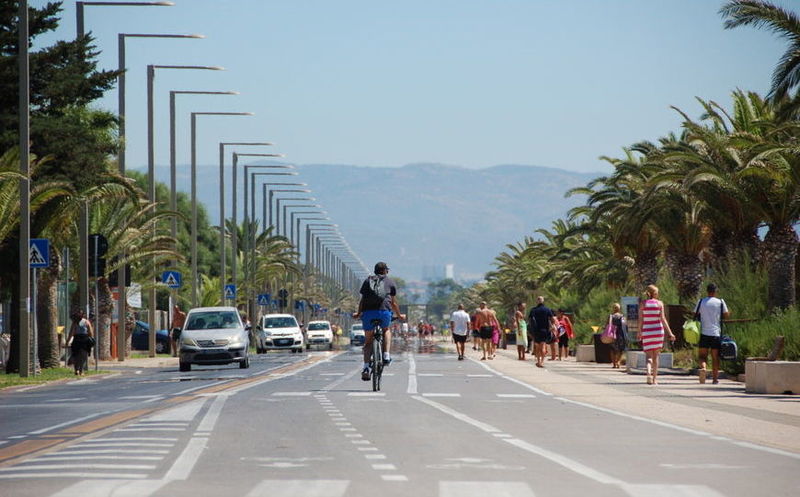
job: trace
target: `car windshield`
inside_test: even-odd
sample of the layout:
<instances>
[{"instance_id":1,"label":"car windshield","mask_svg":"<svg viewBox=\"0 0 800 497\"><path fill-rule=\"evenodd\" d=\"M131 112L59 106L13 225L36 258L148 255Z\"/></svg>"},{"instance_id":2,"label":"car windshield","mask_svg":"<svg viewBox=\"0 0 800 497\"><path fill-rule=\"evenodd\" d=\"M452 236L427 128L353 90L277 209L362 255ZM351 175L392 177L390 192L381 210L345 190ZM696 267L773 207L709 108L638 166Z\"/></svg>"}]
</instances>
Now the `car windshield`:
<instances>
[{"instance_id":1,"label":"car windshield","mask_svg":"<svg viewBox=\"0 0 800 497\"><path fill-rule=\"evenodd\" d=\"M272 328L280 328L297 327L297 323L293 317L287 317L265 317L265 328L269 329Z\"/></svg>"},{"instance_id":2,"label":"car windshield","mask_svg":"<svg viewBox=\"0 0 800 497\"><path fill-rule=\"evenodd\" d=\"M326 323L309 323L308 328L308 330L326 330L330 328L328 324Z\"/></svg>"},{"instance_id":3,"label":"car windshield","mask_svg":"<svg viewBox=\"0 0 800 497\"><path fill-rule=\"evenodd\" d=\"M206 311L202 312L190 313L185 326L185 330L218 329L231 329L239 327L239 322L237 314L232 311Z\"/></svg>"}]
</instances>

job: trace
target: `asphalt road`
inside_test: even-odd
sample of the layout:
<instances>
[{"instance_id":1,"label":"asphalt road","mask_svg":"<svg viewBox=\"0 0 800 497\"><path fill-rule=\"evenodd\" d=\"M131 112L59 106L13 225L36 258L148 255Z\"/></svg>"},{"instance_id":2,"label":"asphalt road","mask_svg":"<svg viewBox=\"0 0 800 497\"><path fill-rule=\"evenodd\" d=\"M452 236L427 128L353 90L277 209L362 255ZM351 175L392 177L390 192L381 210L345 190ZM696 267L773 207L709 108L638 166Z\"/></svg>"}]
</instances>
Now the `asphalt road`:
<instances>
[{"instance_id":1,"label":"asphalt road","mask_svg":"<svg viewBox=\"0 0 800 497\"><path fill-rule=\"evenodd\" d=\"M456 360L453 355L436 353L436 346L412 346L395 354L395 362L386 369L382 392L371 392L371 383L360 381L360 350L259 355L247 371L231 366L194 368L189 374L168 368L134 371L102 379L86 379L33 390L0 394L0 495L17 497L168 496L228 495L255 496L492 496L720 496L799 495L800 485L793 474L800 466L800 454L620 412L548 393L501 371L498 361Z\"/></svg>"}]
</instances>

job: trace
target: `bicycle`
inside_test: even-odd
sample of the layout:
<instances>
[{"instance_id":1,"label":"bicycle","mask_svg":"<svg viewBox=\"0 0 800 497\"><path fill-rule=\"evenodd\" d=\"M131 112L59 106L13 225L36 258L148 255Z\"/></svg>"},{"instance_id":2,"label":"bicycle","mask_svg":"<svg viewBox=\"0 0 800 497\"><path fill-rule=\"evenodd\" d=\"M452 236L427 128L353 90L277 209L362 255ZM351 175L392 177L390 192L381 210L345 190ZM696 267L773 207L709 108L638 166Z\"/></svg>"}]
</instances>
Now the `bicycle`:
<instances>
[{"instance_id":1,"label":"bicycle","mask_svg":"<svg viewBox=\"0 0 800 497\"><path fill-rule=\"evenodd\" d=\"M383 344L385 331L381 325L381 319L375 319L371 322L374 326L372 345L372 357L370 362L370 366L372 374L372 385L373 391L380 391L382 373L384 364L383 363Z\"/></svg>"}]
</instances>

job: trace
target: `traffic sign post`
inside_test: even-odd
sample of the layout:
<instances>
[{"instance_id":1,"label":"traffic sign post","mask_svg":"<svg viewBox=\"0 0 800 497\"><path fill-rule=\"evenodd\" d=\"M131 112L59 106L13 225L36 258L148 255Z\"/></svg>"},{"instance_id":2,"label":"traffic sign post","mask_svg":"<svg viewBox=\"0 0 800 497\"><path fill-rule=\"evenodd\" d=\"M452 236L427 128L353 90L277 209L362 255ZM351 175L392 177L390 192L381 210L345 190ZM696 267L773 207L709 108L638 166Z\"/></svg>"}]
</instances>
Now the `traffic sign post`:
<instances>
[{"instance_id":1,"label":"traffic sign post","mask_svg":"<svg viewBox=\"0 0 800 497\"><path fill-rule=\"evenodd\" d=\"M166 285L172 289L179 289L182 285L182 274L177 271L164 271L162 274L162 283Z\"/></svg>"},{"instance_id":2,"label":"traffic sign post","mask_svg":"<svg viewBox=\"0 0 800 497\"><path fill-rule=\"evenodd\" d=\"M235 300L236 298L236 285L232 284L226 284L224 290L224 295L226 300Z\"/></svg>"},{"instance_id":3,"label":"traffic sign post","mask_svg":"<svg viewBox=\"0 0 800 497\"><path fill-rule=\"evenodd\" d=\"M269 294L259 294L258 297L258 305L261 306L268 306L270 303L271 295Z\"/></svg>"},{"instance_id":4,"label":"traffic sign post","mask_svg":"<svg viewBox=\"0 0 800 497\"><path fill-rule=\"evenodd\" d=\"M30 239L29 254L29 264L30 268L40 268L49 267L49 239Z\"/></svg>"}]
</instances>

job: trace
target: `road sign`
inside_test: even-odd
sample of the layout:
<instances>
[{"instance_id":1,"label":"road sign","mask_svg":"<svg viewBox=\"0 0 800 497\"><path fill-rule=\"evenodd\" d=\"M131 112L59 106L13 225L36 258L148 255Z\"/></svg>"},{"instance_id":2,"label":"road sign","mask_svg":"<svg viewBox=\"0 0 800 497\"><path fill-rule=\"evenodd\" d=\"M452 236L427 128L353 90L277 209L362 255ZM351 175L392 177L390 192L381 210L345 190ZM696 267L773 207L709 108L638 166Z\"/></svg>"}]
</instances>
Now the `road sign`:
<instances>
[{"instance_id":1,"label":"road sign","mask_svg":"<svg viewBox=\"0 0 800 497\"><path fill-rule=\"evenodd\" d=\"M162 282L170 288L176 289L182 287L182 274L177 271L164 271L162 274Z\"/></svg>"},{"instance_id":2,"label":"road sign","mask_svg":"<svg viewBox=\"0 0 800 497\"><path fill-rule=\"evenodd\" d=\"M227 299L232 300L236 298L236 285L231 284L227 284L224 289L224 293L225 299Z\"/></svg>"},{"instance_id":3,"label":"road sign","mask_svg":"<svg viewBox=\"0 0 800 497\"><path fill-rule=\"evenodd\" d=\"M271 295L269 294L259 294L258 297L258 305L263 306L268 306L270 303L270 299Z\"/></svg>"},{"instance_id":4,"label":"road sign","mask_svg":"<svg viewBox=\"0 0 800 497\"><path fill-rule=\"evenodd\" d=\"M49 266L49 239L30 239L29 252L29 268L43 268Z\"/></svg>"}]
</instances>

